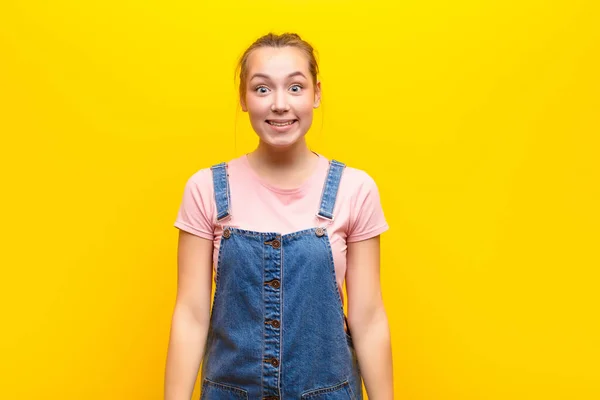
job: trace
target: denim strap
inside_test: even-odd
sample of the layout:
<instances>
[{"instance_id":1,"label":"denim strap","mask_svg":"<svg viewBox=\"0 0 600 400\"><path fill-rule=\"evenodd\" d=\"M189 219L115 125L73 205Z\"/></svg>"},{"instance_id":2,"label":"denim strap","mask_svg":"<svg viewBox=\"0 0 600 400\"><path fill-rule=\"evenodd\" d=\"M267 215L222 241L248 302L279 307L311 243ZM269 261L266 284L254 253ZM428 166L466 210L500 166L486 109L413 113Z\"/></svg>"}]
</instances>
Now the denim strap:
<instances>
[{"instance_id":1,"label":"denim strap","mask_svg":"<svg viewBox=\"0 0 600 400\"><path fill-rule=\"evenodd\" d=\"M345 165L345 164L335 160L331 160L326 180L323 188L319 210L317 215L323 218L333 221L334 217L333 212L342 175Z\"/></svg>"},{"instance_id":2,"label":"denim strap","mask_svg":"<svg viewBox=\"0 0 600 400\"><path fill-rule=\"evenodd\" d=\"M217 209L217 221L224 219L230 215L230 192L228 179L227 166L225 162L222 162L211 167L213 178L214 195Z\"/></svg>"}]
</instances>

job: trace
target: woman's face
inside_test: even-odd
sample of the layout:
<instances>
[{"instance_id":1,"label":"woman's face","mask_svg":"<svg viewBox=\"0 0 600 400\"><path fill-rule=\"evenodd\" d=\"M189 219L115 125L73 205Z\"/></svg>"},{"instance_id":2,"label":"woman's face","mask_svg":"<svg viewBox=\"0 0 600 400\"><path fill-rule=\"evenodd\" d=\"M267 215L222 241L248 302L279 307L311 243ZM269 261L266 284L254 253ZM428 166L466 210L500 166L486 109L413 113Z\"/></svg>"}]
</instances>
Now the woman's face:
<instances>
[{"instance_id":1,"label":"woman's face","mask_svg":"<svg viewBox=\"0 0 600 400\"><path fill-rule=\"evenodd\" d=\"M264 47L253 50L248 58L248 71L246 93L246 100L241 99L242 110L249 113L251 125L264 143L276 147L287 147L302 139L311 126L313 117L313 108L318 108L320 101L320 81L314 86L309 70L309 63L306 56L297 48L288 46L282 48Z\"/></svg>"}]
</instances>

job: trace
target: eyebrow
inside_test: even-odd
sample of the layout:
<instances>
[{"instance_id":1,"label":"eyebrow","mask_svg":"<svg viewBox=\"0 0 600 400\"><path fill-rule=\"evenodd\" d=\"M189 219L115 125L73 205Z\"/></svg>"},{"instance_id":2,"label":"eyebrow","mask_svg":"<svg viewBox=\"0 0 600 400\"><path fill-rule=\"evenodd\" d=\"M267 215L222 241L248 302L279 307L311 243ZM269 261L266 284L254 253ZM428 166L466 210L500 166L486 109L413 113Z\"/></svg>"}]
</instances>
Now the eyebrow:
<instances>
[{"instance_id":1,"label":"eyebrow","mask_svg":"<svg viewBox=\"0 0 600 400\"><path fill-rule=\"evenodd\" d=\"M251 80L255 78L261 78L270 79L270 76L260 73L256 73L249 79ZM305 78L306 80L306 76L303 73L299 71L296 71L291 73L286 77L290 78L296 76L301 76Z\"/></svg>"}]
</instances>

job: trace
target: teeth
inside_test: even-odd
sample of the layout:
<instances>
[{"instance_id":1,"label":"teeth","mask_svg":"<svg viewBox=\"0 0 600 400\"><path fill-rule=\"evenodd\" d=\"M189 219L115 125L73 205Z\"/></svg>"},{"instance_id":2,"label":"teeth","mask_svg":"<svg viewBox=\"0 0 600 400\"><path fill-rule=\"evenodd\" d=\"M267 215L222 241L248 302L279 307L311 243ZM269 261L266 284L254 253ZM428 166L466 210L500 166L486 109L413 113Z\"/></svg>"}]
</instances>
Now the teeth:
<instances>
[{"instance_id":1,"label":"teeth","mask_svg":"<svg viewBox=\"0 0 600 400\"><path fill-rule=\"evenodd\" d=\"M284 123L278 123L271 121L268 122L268 123L275 126L285 126L290 125L295 121L291 121Z\"/></svg>"}]
</instances>

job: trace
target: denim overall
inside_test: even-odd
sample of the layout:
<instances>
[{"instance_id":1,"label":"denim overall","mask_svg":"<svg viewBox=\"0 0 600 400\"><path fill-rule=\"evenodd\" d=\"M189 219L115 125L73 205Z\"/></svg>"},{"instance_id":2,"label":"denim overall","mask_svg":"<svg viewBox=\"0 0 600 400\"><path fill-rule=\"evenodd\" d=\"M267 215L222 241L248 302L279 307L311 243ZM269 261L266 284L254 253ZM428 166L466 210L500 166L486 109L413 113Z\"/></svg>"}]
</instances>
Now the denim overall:
<instances>
[{"instance_id":1,"label":"denim overall","mask_svg":"<svg viewBox=\"0 0 600 400\"><path fill-rule=\"evenodd\" d=\"M210 323L201 371L201 400L259 399L266 400L318 399L337 400L362 400L362 380L351 336L346 330L347 323L337 283L328 232L324 227L314 227L286 234L252 231L224 225L217 264L216 285ZM334 217L333 212L340 181L345 164L331 159L317 215L330 222ZM231 216L229 184L227 166L225 162L212 166L214 189L218 222Z\"/></svg>"}]
</instances>

